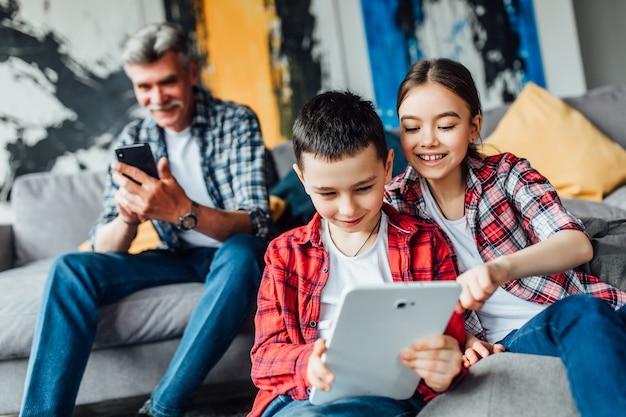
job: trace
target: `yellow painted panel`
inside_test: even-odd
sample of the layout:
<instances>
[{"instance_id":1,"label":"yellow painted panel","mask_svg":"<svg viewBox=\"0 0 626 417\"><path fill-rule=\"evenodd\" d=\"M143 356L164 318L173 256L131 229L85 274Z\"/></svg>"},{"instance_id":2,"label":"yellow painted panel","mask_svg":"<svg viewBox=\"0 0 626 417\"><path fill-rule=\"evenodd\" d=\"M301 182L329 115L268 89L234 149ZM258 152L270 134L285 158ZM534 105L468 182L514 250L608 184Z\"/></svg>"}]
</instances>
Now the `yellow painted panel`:
<instances>
[{"instance_id":1,"label":"yellow painted panel","mask_svg":"<svg viewBox=\"0 0 626 417\"><path fill-rule=\"evenodd\" d=\"M270 148L285 140L280 133L279 111L272 81L272 69L269 44L271 24L277 20L271 1L261 0L205 0L203 5L204 16L197 16L198 26L198 43L200 51L207 54L206 63L202 68L202 81L219 98L239 102L250 106L258 115L266 145Z\"/></svg>"}]
</instances>

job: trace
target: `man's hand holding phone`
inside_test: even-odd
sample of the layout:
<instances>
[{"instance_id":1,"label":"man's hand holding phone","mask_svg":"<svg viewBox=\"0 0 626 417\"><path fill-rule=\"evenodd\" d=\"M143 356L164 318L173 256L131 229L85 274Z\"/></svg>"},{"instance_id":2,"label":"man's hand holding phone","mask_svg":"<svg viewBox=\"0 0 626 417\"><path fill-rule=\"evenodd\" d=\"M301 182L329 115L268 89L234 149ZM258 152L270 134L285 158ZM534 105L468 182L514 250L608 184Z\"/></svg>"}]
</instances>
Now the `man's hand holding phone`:
<instances>
[{"instance_id":1,"label":"man's hand holding phone","mask_svg":"<svg viewBox=\"0 0 626 417\"><path fill-rule=\"evenodd\" d=\"M125 223L135 225L149 219L146 213L150 210L147 204L149 200L151 178L159 178L156 161L147 143L122 146L115 149L115 154L117 159L120 163L116 164L112 167L115 171L113 175L116 182L120 187L115 197L115 200L121 216Z\"/></svg>"},{"instance_id":2,"label":"man's hand holding phone","mask_svg":"<svg viewBox=\"0 0 626 417\"><path fill-rule=\"evenodd\" d=\"M136 144L121 146L115 149L115 153L118 161L136 168L154 178L159 178L158 170L155 159L148 144L146 143L139 143L141 144ZM122 173L140 185L142 183L140 176L132 171L128 173Z\"/></svg>"},{"instance_id":3,"label":"man's hand holding phone","mask_svg":"<svg viewBox=\"0 0 626 417\"><path fill-rule=\"evenodd\" d=\"M112 166L113 172L113 180L117 183L119 187L115 195L115 201L121 218L127 225L137 225L148 219L147 214L148 208L146 203L152 193L151 178L149 175L137 168L124 163L117 163Z\"/></svg>"},{"instance_id":4,"label":"man's hand holding phone","mask_svg":"<svg viewBox=\"0 0 626 417\"><path fill-rule=\"evenodd\" d=\"M120 150L125 149L123 161L112 166L113 171L113 180L120 186L114 198L121 217L124 222L131 225L140 223L147 220L156 220L175 223L179 220L182 205L186 208L190 205L190 201L181 187L171 173L167 158L162 158L154 167L146 168L152 164L146 163L145 154L146 150L139 151L135 150L128 152L126 148L116 148L116 155L119 159ZM144 152L144 158L128 157L134 152ZM154 162L154 158L150 152L150 161ZM142 169L130 164L141 165Z\"/></svg>"}]
</instances>

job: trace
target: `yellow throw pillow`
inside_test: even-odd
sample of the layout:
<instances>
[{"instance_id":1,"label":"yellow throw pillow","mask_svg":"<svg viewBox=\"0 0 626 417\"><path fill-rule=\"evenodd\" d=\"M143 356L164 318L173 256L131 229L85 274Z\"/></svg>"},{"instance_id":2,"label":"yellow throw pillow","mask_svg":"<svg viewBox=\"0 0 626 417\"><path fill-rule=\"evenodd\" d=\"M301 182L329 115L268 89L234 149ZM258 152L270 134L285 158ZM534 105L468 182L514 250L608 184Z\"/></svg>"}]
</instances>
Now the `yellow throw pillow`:
<instances>
[{"instance_id":1,"label":"yellow throw pillow","mask_svg":"<svg viewBox=\"0 0 626 417\"><path fill-rule=\"evenodd\" d=\"M274 195L269 195L270 212L272 221L277 222L285 211L287 206L287 202L283 199L279 197Z\"/></svg>"},{"instance_id":2,"label":"yellow throw pillow","mask_svg":"<svg viewBox=\"0 0 626 417\"><path fill-rule=\"evenodd\" d=\"M536 84L528 83L504 115L492 134L484 140L482 152L487 155L509 152L529 160L532 166L547 178L555 188L561 198L577 198L601 201L605 195L626 182L626 150L603 134L581 113Z\"/></svg>"},{"instance_id":3,"label":"yellow throw pillow","mask_svg":"<svg viewBox=\"0 0 626 417\"><path fill-rule=\"evenodd\" d=\"M135 254L148 250L156 249L160 242L158 235L154 227L150 221L145 221L138 226L137 233L130 246L128 253ZM90 241L85 241L78 247L79 251L90 251Z\"/></svg>"}]
</instances>

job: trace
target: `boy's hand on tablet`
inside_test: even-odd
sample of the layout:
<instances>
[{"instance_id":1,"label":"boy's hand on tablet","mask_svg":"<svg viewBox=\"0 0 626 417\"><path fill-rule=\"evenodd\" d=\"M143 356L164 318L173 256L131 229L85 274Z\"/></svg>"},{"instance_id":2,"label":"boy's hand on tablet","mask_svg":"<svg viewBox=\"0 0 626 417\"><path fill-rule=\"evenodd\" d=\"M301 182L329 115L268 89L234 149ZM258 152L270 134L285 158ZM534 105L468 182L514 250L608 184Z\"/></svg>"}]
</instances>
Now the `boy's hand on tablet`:
<instances>
[{"instance_id":1,"label":"boy's hand on tablet","mask_svg":"<svg viewBox=\"0 0 626 417\"><path fill-rule=\"evenodd\" d=\"M446 390L461 370L463 356L457 340L450 336L446 335L436 335L420 340L412 344L410 348L400 353L403 366L411 368L418 374L431 389L438 392Z\"/></svg>"},{"instance_id":2,"label":"boy's hand on tablet","mask_svg":"<svg viewBox=\"0 0 626 417\"><path fill-rule=\"evenodd\" d=\"M309 359L307 370L307 377L312 387L325 391L330 391L332 387L331 386L335 378L334 374L328 369L322 360L322 356L326 351L326 339L320 338L315 342L313 351Z\"/></svg>"}]
</instances>

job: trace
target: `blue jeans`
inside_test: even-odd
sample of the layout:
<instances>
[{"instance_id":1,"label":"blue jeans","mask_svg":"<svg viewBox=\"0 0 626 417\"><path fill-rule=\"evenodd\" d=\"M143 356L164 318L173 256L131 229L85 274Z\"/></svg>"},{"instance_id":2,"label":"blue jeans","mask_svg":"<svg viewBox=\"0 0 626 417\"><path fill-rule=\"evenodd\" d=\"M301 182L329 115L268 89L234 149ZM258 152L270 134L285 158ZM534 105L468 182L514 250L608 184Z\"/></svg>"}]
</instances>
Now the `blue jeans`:
<instances>
[{"instance_id":1,"label":"blue jeans","mask_svg":"<svg viewBox=\"0 0 626 417\"><path fill-rule=\"evenodd\" d=\"M616 416L617 410L626 410L626 305L615 312L609 304L602 300L589 295L574 295L563 299L548 307L518 330L512 332L501 341L505 348L512 352L560 357L566 370L573 398L582 417Z\"/></svg>"},{"instance_id":2,"label":"blue jeans","mask_svg":"<svg viewBox=\"0 0 626 417\"><path fill-rule=\"evenodd\" d=\"M324 417L328 416L339 417L357 417L366 416L389 417L414 417L425 406L425 402L417 396L406 400L395 400L387 397L367 396L352 397L333 401L322 405L313 405L307 400L293 400L289 395L281 395L270 403L263 413L261 417Z\"/></svg>"},{"instance_id":3,"label":"blue jeans","mask_svg":"<svg viewBox=\"0 0 626 417\"><path fill-rule=\"evenodd\" d=\"M227 349L248 316L251 306L255 303L262 270L265 242L253 236L244 234L231 237L219 248L193 248L178 252L150 251L137 255L114 253L72 253L59 256L52 265L45 287L26 377L25 391L20 416L54 416L71 417L80 384L96 332L98 321L98 307L115 302L134 292L155 286L187 282L205 282L205 289L187 325L178 348L164 376L151 395L152 411L155 416L178 416L191 401L207 374Z\"/></svg>"}]
</instances>

